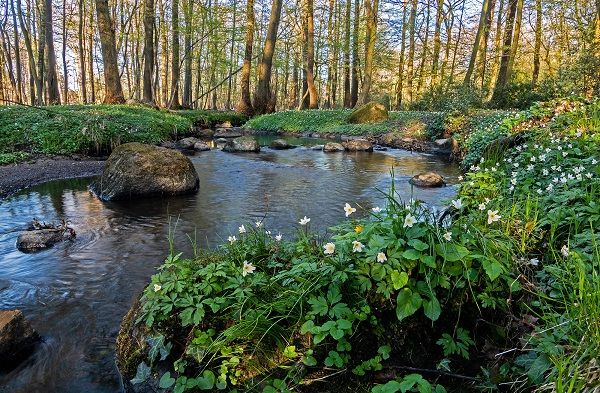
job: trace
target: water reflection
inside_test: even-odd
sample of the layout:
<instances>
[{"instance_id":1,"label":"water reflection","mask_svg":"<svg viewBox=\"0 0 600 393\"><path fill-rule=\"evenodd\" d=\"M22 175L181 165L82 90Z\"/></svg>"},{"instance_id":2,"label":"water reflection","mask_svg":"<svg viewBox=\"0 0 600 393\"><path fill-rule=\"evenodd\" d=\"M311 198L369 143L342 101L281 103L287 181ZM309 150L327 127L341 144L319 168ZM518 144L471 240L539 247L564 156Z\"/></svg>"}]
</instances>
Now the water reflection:
<instances>
[{"instance_id":1,"label":"water reflection","mask_svg":"<svg viewBox=\"0 0 600 393\"><path fill-rule=\"evenodd\" d=\"M47 183L11 197L0 204L0 309L21 308L31 321L46 340L31 361L7 375L0 375L0 392L117 392L120 388L114 361L114 340L122 317L135 297L164 258L168 246L167 237L170 216L178 221L176 247L189 253L191 248L185 235L195 232L200 245L211 246L235 232L242 222L252 222L266 216L267 227L288 237L293 235L298 219L305 215L312 218L312 228L321 231L344 218L342 207L345 202L357 203L366 208L382 204L384 198L375 189L387 190L391 183L389 171L394 166L398 192L407 198L413 196L434 205L454 194L453 186L438 189L412 190L407 181L412 175L425 170L434 170L444 175L450 184L456 182L459 170L435 157L399 151L347 154L329 154L304 148L282 151L265 148L261 154L230 154L219 151L202 152L192 157L200 178L200 191L196 195L110 203L101 202L86 190L90 180L82 179ZM68 220L77 232L77 239L36 254L22 254L14 248L17 235L34 216L42 221Z\"/></svg>"}]
</instances>

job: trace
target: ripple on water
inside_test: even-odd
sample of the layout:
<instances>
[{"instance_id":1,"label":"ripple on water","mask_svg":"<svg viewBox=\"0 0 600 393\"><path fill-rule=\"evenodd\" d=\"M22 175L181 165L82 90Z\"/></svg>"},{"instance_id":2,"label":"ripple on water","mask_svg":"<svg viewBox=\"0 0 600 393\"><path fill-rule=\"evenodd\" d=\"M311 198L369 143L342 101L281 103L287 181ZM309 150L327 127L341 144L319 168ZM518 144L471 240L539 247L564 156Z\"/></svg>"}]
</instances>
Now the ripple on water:
<instances>
[{"instance_id":1,"label":"ripple on water","mask_svg":"<svg viewBox=\"0 0 600 393\"><path fill-rule=\"evenodd\" d=\"M322 231L344 218L342 209L343 203L359 204L366 209L383 203L384 196L376 191L389 189L391 182L389 171L394 168L397 190L403 198L418 197L433 205L454 195L454 187L426 190L412 189L406 181L416 173L428 170L438 171L452 184L456 182L459 169L432 156L393 150L385 152L347 154L325 154L320 151L299 148L283 151L265 149L259 154L231 154L218 151L205 152L191 157L200 177L200 191L195 195L105 203L100 201L87 190L89 179L52 182L32 188L0 203L0 309L21 308L44 338L44 343L29 362L7 375L0 375L0 392L117 392L120 386L114 363L114 341L122 316L167 254L169 226L176 229L175 247L189 254L191 249L187 234L196 239L201 247L212 246L236 232L239 224L253 225L254 221L265 219L265 226L276 233L280 231L288 238L296 231L298 219L305 215L312 218L311 229ZM78 238L38 253L24 255L15 249L16 236L35 217L46 222L64 219L75 228Z\"/></svg>"}]
</instances>

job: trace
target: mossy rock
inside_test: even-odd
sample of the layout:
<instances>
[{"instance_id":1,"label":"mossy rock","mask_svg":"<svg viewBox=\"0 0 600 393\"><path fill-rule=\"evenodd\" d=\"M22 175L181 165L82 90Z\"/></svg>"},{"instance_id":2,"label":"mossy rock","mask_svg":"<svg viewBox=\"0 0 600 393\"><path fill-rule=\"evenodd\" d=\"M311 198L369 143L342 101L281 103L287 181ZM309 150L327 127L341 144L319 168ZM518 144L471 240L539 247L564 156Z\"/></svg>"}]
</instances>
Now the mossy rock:
<instances>
[{"instance_id":1,"label":"mossy rock","mask_svg":"<svg viewBox=\"0 0 600 393\"><path fill-rule=\"evenodd\" d=\"M355 124L375 123L382 122L389 119L389 113L384 104L377 102L373 101L359 107L354 110L350 115L348 119L348 123Z\"/></svg>"},{"instance_id":2,"label":"mossy rock","mask_svg":"<svg viewBox=\"0 0 600 393\"><path fill-rule=\"evenodd\" d=\"M191 161L180 152L170 149L135 142L121 145L116 148L107 160L101 177L91 185L91 189L103 200L117 200L148 196L166 196L177 195L195 192L199 187L199 178Z\"/></svg>"},{"instance_id":3,"label":"mossy rock","mask_svg":"<svg viewBox=\"0 0 600 393\"><path fill-rule=\"evenodd\" d=\"M226 145L223 147L223 151L230 152L260 152L260 146L254 137L244 136L245 137L240 137L227 141Z\"/></svg>"}]
</instances>

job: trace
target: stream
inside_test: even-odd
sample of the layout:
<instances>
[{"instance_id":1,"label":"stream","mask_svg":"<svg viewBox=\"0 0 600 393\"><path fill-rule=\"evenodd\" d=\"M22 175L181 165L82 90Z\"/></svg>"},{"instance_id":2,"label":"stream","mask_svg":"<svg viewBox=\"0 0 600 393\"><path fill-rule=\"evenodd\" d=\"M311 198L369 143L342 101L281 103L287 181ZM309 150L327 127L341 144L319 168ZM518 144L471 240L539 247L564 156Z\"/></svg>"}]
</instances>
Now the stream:
<instances>
[{"instance_id":1,"label":"stream","mask_svg":"<svg viewBox=\"0 0 600 393\"><path fill-rule=\"evenodd\" d=\"M168 232L175 231L175 249L190 255L192 238L201 247L213 247L222 242L242 224L249 225L264 218L265 228L290 240L298 226L297 221L304 216L311 218L311 229L324 233L328 227L345 219L343 208L345 202L368 209L378 205L383 207L384 197L378 190L387 191L391 184L390 169L394 168L397 192L406 199L417 198L436 206L453 196L460 172L458 167L436 156L399 150L379 151L371 153L328 153L299 146L295 149L279 151L265 148L258 154L230 154L216 149L190 156L200 177L200 190L196 195L104 203L87 190L91 179L53 181L28 189L0 202L0 310L20 309L45 340L30 359L8 374L0 374L0 393L39 392L120 392L121 386L114 359L114 343L122 317L168 253ZM77 239L37 253L25 254L15 248L16 237L33 218L48 222L64 219L76 230ZM422 171L434 171L445 177L449 186L435 189L414 189L407 183L410 177ZM291 140L307 145L323 142L316 140ZM261 143L269 143L268 138L261 138Z\"/></svg>"}]
</instances>

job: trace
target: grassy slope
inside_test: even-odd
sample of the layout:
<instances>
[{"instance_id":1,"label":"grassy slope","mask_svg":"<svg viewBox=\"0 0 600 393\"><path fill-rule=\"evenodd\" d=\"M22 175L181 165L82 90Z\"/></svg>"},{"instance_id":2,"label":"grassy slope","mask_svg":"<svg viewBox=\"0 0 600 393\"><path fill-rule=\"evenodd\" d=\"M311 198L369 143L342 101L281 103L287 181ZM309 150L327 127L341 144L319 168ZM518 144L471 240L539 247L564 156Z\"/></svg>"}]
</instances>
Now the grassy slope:
<instances>
[{"instance_id":1,"label":"grassy slope","mask_svg":"<svg viewBox=\"0 0 600 393\"><path fill-rule=\"evenodd\" d=\"M192 124L200 126L213 126L218 123L229 121L236 125L242 124L246 119L242 116L229 112L199 111L194 110L173 112L138 106L114 105L70 105L40 108L10 106L0 107L0 165L25 159L30 153L57 154L93 154L106 153L118 144L135 141L149 143L156 143L190 133Z\"/></svg>"}]
</instances>

